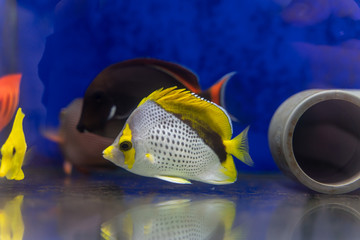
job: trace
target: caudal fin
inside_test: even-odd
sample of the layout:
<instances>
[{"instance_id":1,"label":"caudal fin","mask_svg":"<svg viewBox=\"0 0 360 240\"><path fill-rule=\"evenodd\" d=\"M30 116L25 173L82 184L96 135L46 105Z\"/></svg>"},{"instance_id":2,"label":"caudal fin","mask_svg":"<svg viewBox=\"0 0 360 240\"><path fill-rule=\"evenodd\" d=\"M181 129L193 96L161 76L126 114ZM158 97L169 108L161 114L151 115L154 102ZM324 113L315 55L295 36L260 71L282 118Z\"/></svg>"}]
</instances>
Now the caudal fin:
<instances>
[{"instance_id":1,"label":"caudal fin","mask_svg":"<svg viewBox=\"0 0 360 240\"><path fill-rule=\"evenodd\" d=\"M202 94L200 95L204 95L207 99L209 99L213 102L226 108L225 103L225 92L226 86L229 80L236 72L230 72L224 76L216 83ZM206 94L207 96L207 97L205 96Z\"/></svg>"},{"instance_id":2,"label":"caudal fin","mask_svg":"<svg viewBox=\"0 0 360 240\"><path fill-rule=\"evenodd\" d=\"M224 141L224 144L226 148L226 152L233 155L240 160L246 164L253 167L254 163L249 154L249 150L247 134L248 134L249 127L246 128L246 129L233 139Z\"/></svg>"},{"instance_id":3,"label":"caudal fin","mask_svg":"<svg viewBox=\"0 0 360 240\"><path fill-rule=\"evenodd\" d=\"M225 109L227 110L228 114L233 121L239 122L239 119L238 119L228 111L226 104L225 97L225 92L228 81L230 80L232 76L236 74L236 72L230 72L224 76L217 82L215 84L205 91L198 94L200 96L212 101L213 102L221 106Z\"/></svg>"}]
</instances>

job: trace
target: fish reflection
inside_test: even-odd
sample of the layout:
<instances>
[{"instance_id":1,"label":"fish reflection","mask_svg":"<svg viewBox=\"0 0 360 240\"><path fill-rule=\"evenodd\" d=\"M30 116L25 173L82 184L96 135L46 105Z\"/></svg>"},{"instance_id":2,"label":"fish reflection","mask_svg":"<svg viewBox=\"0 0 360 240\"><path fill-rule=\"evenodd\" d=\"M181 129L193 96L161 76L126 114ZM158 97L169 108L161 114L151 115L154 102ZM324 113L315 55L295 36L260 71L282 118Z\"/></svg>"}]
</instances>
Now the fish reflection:
<instances>
[{"instance_id":1,"label":"fish reflection","mask_svg":"<svg viewBox=\"0 0 360 240\"><path fill-rule=\"evenodd\" d=\"M329 196L323 197L316 197L305 200L285 201L275 212L268 229L268 235L267 239L272 240L279 240L286 239L299 240L326 239L330 240L340 239L344 240L351 239L357 239L360 234L360 206L358 196L345 196L330 198Z\"/></svg>"},{"instance_id":2,"label":"fish reflection","mask_svg":"<svg viewBox=\"0 0 360 240\"><path fill-rule=\"evenodd\" d=\"M24 223L22 217L21 208L23 200L24 195L19 195L12 200L11 200L6 203L4 208L0 210L0 239L3 240L19 240L23 239L24 231Z\"/></svg>"},{"instance_id":3,"label":"fish reflection","mask_svg":"<svg viewBox=\"0 0 360 240\"><path fill-rule=\"evenodd\" d=\"M114 239L125 239L140 240L155 239L159 240L184 239L203 239L214 240L225 239L229 240L234 239L243 239L243 233L240 228L232 230L233 224L236 214L236 205L231 201L223 199L217 199L197 201L193 202L187 199L179 199L155 204L151 204L139 206L129 210L109 221L102 224L101 231L102 238L107 240Z\"/></svg>"}]
</instances>

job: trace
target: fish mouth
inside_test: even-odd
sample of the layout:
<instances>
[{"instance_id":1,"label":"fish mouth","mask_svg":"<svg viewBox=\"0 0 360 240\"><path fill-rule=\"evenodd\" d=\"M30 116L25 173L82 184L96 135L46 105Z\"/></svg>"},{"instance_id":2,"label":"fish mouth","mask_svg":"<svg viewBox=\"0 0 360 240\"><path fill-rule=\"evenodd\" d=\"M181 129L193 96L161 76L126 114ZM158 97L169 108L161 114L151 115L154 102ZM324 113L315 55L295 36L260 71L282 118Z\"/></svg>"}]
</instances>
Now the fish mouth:
<instances>
[{"instance_id":1,"label":"fish mouth","mask_svg":"<svg viewBox=\"0 0 360 240\"><path fill-rule=\"evenodd\" d=\"M112 146L110 146L106 148L102 153L104 158L110 161L113 159L113 155L112 151L113 153L113 149L114 147Z\"/></svg>"}]
</instances>

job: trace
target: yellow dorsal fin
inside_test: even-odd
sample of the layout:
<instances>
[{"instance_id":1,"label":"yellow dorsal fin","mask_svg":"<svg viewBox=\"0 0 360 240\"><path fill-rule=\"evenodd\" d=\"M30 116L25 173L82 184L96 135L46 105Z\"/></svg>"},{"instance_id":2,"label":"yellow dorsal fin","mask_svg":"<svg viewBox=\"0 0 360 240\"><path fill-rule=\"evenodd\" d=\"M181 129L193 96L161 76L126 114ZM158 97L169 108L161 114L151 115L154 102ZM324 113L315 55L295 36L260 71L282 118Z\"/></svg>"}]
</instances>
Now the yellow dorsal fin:
<instances>
[{"instance_id":1,"label":"yellow dorsal fin","mask_svg":"<svg viewBox=\"0 0 360 240\"><path fill-rule=\"evenodd\" d=\"M194 94L187 90L183 89L177 89L177 86L165 89L160 89L155 91L141 101L138 107L145 103L147 101L154 101L167 111L180 116L182 120L190 120L191 122L201 126L205 124L211 128L215 132L224 140L230 140L232 133L232 127L229 115L226 112L223 108Z\"/></svg>"}]
</instances>

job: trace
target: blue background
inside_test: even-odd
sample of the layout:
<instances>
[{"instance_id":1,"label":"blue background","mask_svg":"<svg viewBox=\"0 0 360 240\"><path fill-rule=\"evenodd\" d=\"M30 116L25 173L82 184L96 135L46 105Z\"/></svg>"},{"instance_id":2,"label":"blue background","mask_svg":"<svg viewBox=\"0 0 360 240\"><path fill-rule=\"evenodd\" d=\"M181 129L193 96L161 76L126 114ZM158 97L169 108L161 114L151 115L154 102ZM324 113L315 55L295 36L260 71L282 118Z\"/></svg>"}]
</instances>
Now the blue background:
<instances>
[{"instance_id":1,"label":"blue background","mask_svg":"<svg viewBox=\"0 0 360 240\"><path fill-rule=\"evenodd\" d=\"M1 29L0 56L0 76L15 70L23 73L21 89L20 104L28 116L26 126L29 144L34 145L43 141L40 132L43 127L58 127L58 116L60 109L68 105L74 98L81 97L92 80L102 69L113 63L136 57L153 57L182 64L196 73L203 89L208 88L225 74L234 71L238 72L230 81L226 91L226 106L228 111L240 120L234 124L236 134L248 125L251 125L249 136L250 153L255 163L253 168L238 164L241 171L278 171L269 152L267 140L267 131L271 117L279 105L294 93L310 88L359 88L360 82L360 44L359 40L360 32L360 12L357 2L352 0L337 1L241 0L209 0L205 1L181 0L140 0L126 1L104 0L19 0L17 5L12 6L10 1L0 0L0 25ZM14 35L4 35L9 26L8 10L15 10L17 18L17 28ZM9 40L9 36L14 46L10 51L17 56L17 61L9 67ZM55 151L51 146L43 145L43 152Z\"/></svg>"}]
</instances>

